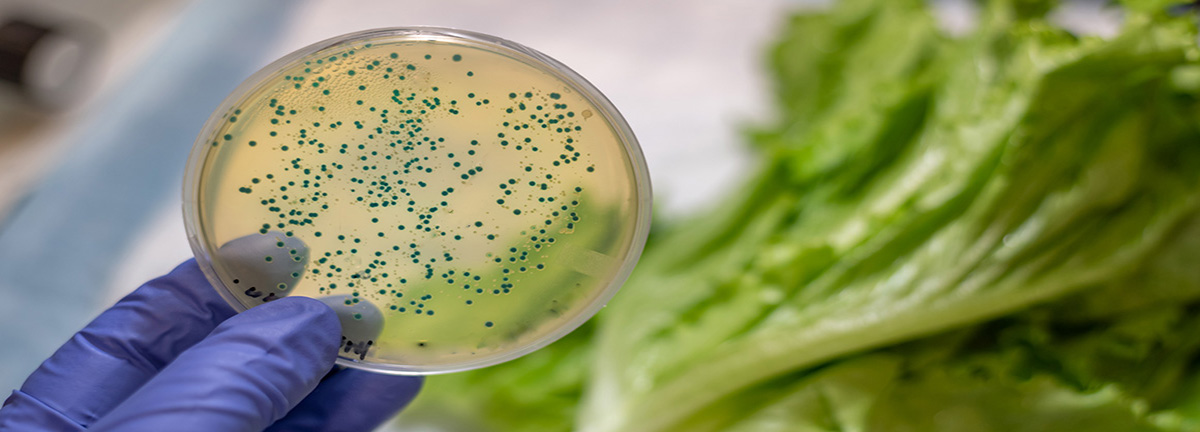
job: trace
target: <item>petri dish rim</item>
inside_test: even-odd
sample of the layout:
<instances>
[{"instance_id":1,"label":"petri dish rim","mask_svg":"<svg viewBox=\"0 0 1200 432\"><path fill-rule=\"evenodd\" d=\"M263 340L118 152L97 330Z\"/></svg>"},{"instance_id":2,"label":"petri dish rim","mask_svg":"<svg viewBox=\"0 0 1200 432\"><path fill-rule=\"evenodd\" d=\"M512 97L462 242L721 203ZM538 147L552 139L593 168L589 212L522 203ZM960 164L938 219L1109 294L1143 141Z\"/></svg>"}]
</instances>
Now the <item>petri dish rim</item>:
<instances>
[{"instance_id":1,"label":"petri dish rim","mask_svg":"<svg viewBox=\"0 0 1200 432\"><path fill-rule=\"evenodd\" d=\"M194 143L187 161L183 181L182 204L185 232L199 268L221 297L238 312L249 309L229 291L217 274L211 258L212 254L204 239L208 237L200 220L199 198L203 165L211 151L210 139L224 121L225 115L243 102L248 96L279 75L288 67L320 51L373 39L388 38L388 42L410 40L416 42L437 42L464 45L501 54L556 77L576 91L598 110L620 141L634 177L636 214L635 225L629 247L615 275L593 300L558 328L518 349L473 360L434 365L404 365L354 360L339 355L337 365L393 375L427 375L456 372L486 367L512 360L533 352L563 337L583 324L607 304L628 278L640 257L650 230L652 207L652 190L648 169L641 149L630 127L611 102L593 85L575 71L547 55L518 43L481 33L445 27L408 26L372 29L345 34L317 42L290 53L260 69L240 84L222 102L207 120Z\"/></svg>"}]
</instances>

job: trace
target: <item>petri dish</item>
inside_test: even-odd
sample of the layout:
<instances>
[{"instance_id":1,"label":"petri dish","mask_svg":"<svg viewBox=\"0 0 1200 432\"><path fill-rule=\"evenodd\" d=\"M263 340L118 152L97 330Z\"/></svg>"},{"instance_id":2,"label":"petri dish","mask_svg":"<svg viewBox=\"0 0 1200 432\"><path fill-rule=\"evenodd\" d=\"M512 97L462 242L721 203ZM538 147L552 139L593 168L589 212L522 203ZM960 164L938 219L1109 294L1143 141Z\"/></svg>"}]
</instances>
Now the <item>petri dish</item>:
<instances>
[{"instance_id":1,"label":"petri dish","mask_svg":"<svg viewBox=\"0 0 1200 432\"><path fill-rule=\"evenodd\" d=\"M184 219L190 242L201 269L224 298L238 311L290 295L318 298L337 311L344 333L338 364L390 374L432 374L478 368L517 358L561 338L593 315L617 292L639 258L650 225L651 191L646 165L633 133L613 105L581 76L547 56L517 43L477 33L446 28L412 27L370 30L332 38L294 52L260 70L235 90L208 119L192 150L184 180Z\"/></svg>"}]
</instances>

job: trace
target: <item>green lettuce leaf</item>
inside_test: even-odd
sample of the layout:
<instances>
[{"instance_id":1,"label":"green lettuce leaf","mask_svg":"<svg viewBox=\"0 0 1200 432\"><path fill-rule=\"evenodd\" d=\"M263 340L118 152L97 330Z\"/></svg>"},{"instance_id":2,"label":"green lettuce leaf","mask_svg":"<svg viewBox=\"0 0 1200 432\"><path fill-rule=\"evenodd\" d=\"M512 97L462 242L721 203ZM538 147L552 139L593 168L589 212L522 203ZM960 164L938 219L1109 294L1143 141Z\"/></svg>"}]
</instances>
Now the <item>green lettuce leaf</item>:
<instances>
[{"instance_id":1,"label":"green lettuce leaf","mask_svg":"<svg viewBox=\"0 0 1200 432\"><path fill-rule=\"evenodd\" d=\"M1200 378L1197 370L1200 234L1200 60L1193 14L1171 14L1131 0L1123 32L1111 39L1080 38L1043 19L1053 2L996 0L983 6L977 29L965 37L948 37L939 30L925 2L917 0L844 0L825 11L795 15L770 54L782 122L751 135L762 165L745 190L705 213L656 232L631 280L591 327L526 358L477 372L433 378L406 421L438 425L447 430L717 431L1196 430L1200 427Z\"/></svg>"}]
</instances>

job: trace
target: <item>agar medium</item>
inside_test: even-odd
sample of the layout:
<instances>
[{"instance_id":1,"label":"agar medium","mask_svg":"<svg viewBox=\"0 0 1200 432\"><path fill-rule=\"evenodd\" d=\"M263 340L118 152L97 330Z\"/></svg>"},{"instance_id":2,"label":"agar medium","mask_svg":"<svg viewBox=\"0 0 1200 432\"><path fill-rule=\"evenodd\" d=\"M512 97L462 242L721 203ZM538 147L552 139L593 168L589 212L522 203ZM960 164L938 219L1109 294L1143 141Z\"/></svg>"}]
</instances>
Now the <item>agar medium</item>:
<instances>
[{"instance_id":1,"label":"agar medium","mask_svg":"<svg viewBox=\"0 0 1200 432\"><path fill-rule=\"evenodd\" d=\"M648 233L651 201L649 179L640 148L623 118L602 94L576 73L541 53L509 41L466 31L436 28L397 28L365 31L323 41L284 57L248 79L213 113L194 146L185 181L185 224L198 262L213 285L235 309L242 310L286 296L305 296L322 300L336 311L344 328L339 364L392 374L431 374L483 367L522 356L565 335L596 313L616 292L636 263Z\"/></svg>"}]
</instances>

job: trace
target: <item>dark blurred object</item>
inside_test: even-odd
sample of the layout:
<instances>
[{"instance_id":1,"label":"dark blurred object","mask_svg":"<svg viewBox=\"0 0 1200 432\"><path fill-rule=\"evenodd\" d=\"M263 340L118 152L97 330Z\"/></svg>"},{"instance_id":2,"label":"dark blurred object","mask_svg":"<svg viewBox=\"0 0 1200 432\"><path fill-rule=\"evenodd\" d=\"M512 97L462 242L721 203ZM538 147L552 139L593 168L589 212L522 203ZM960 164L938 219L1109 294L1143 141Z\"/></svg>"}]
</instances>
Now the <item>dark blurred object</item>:
<instances>
[{"instance_id":1,"label":"dark blurred object","mask_svg":"<svg viewBox=\"0 0 1200 432\"><path fill-rule=\"evenodd\" d=\"M66 22L53 24L27 17L16 16L0 18L0 81L7 88L4 97L42 110L60 108L81 97L87 71L94 66L95 53L100 47L98 32L90 31L87 24Z\"/></svg>"}]
</instances>

